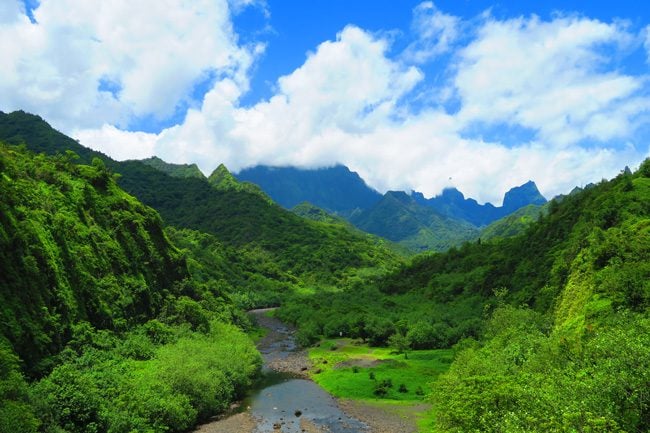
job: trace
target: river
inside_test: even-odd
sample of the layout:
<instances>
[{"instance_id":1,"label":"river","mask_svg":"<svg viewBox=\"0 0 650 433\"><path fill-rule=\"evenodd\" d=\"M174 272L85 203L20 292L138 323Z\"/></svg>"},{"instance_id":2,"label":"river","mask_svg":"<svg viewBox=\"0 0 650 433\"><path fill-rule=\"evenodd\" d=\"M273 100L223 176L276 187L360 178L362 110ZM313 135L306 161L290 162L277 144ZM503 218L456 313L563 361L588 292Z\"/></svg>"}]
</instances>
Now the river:
<instances>
[{"instance_id":1,"label":"river","mask_svg":"<svg viewBox=\"0 0 650 433\"><path fill-rule=\"evenodd\" d=\"M336 400L306 376L305 371L308 365L305 353L297 351L292 330L277 319L266 315L267 310L255 310L250 313L255 316L259 324L268 330L267 334L258 344L258 348L264 359L263 375L262 379L241 404L242 412L230 416L201 426L196 432L207 433L264 433L271 432L294 433L312 432L333 433L367 433L369 430L367 425L345 413L339 406Z\"/></svg>"}]
</instances>

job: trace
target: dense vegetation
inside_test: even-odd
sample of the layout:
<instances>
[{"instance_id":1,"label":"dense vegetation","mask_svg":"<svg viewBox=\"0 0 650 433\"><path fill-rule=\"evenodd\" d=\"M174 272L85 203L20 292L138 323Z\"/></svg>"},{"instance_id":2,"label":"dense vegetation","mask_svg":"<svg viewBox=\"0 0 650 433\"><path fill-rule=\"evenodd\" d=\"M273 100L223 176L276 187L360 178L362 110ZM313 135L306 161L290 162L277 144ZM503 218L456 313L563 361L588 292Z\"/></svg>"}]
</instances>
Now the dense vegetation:
<instances>
[{"instance_id":1,"label":"dense vegetation","mask_svg":"<svg viewBox=\"0 0 650 433\"><path fill-rule=\"evenodd\" d=\"M299 324L302 343L308 344L323 336L335 336L339 332L379 345L391 345L397 349L446 347L459 340L456 358L449 371L431 387L437 431L647 431L650 418L650 363L648 332L650 299L650 159L635 173L623 172L611 181L605 181L549 205L546 212L519 237L467 244L443 254L421 255L392 275L342 292L327 295L302 296L285 306L280 315Z\"/></svg>"},{"instance_id":2,"label":"dense vegetation","mask_svg":"<svg viewBox=\"0 0 650 433\"><path fill-rule=\"evenodd\" d=\"M59 352L71 335L71 324L83 320L102 328L117 329L142 322L160 311L167 293L179 293L175 286L187 274L178 252L165 238L158 214L120 190L100 160L95 160L93 166L73 165L71 155L54 158L32 155L3 145L0 149L0 268L0 306L1 330L31 371L36 374L44 367L38 364L45 358Z\"/></svg>"},{"instance_id":3,"label":"dense vegetation","mask_svg":"<svg viewBox=\"0 0 650 433\"><path fill-rule=\"evenodd\" d=\"M135 166L121 166L122 184L135 195L159 211L167 224L191 229L214 235L225 244L246 251L258 249L269 255L281 270L292 274L306 282L333 284L345 279L358 268L391 266L398 260L397 256L372 237L351 231L340 225L306 220L283 209L253 191L237 188L216 188L207 182L196 179L185 179L161 177L159 173L141 170ZM131 170L138 170L137 175ZM127 177L126 173L133 173Z\"/></svg>"},{"instance_id":4,"label":"dense vegetation","mask_svg":"<svg viewBox=\"0 0 650 433\"><path fill-rule=\"evenodd\" d=\"M369 209L355 213L350 217L350 221L358 228L398 243L413 251L420 252L429 250L443 251L467 241L478 237L478 229L465 221L443 216L432 208L418 204L412 197L403 192L391 192L386 193L379 202Z\"/></svg>"},{"instance_id":5,"label":"dense vegetation","mask_svg":"<svg viewBox=\"0 0 650 433\"><path fill-rule=\"evenodd\" d=\"M0 432L124 432L141 431L158 432L181 431L224 409L248 387L260 366L260 358L249 338L241 331L250 325L215 281L191 279L184 255L168 241L157 213L121 190L101 160L94 159L92 166L74 164L76 156L71 153L51 158L0 143ZM178 369L180 363L191 368Z\"/></svg>"},{"instance_id":6,"label":"dense vegetation","mask_svg":"<svg viewBox=\"0 0 650 433\"><path fill-rule=\"evenodd\" d=\"M102 159L107 167L120 175L117 184L145 204L157 210L166 224L212 234L225 244L244 250L261 250L285 272L290 273L308 283L335 284L355 274L358 268L391 268L401 259L375 238L352 231L341 225L306 220L278 206L251 184L237 182L224 167L219 167L212 175L210 181L201 178L172 176L139 161L117 162L97 152L92 151L53 129L39 117L18 111L8 114L0 113L0 138L12 143L25 143L30 150L54 155L70 149L81 156L81 162L90 163L94 157Z\"/></svg>"},{"instance_id":7,"label":"dense vegetation","mask_svg":"<svg viewBox=\"0 0 650 433\"><path fill-rule=\"evenodd\" d=\"M208 179L185 175L178 167L161 164L157 169L137 161L117 162L88 149L56 131L36 116L20 112L0 115L0 137L23 147L2 146L0 189L2 201L0 294L2 298L0 352L0 431L93 432L182 431L226 407L247 388L260 367L260 357L244 332L251 324L238 307L277 304L287 292L314 292L314 286L352 282L394 267L400 259L379 240L336 222L313 222L281 209L252 184L240 184L222 166ZM159 209L168 225L165 229L158 213L122 190L120 186ZM175 367L181 363L192 367L178 372ZM54 156L31 154L25 147Z\"/></svg>"},{"instance_id":8,"label":"dense vegetation","mask_svg":"<svg viewBox=\"0 0 650 433\"><path fill-rule=\"evenodd\" d=\"M545 212L547 205L540 206L531 204L523 207L508 215L500 219L493 222L480 230L480 236L481 240L489 240L497 238L501 238L512 237L524 233L529 226L538 220L541 213Z\"/></svg>"},{"instance_id":9,"label":"dense vegetation","mask_svg":"<svg viewBox=\"0 0 650 433\"><path fill-rule=\"evenodd\" d=\"M361 233L307 204L295 210L307 219L278 207L255 186L239 182L222 166L208 178L184 175L186 168L156 161L157 168L135 161L120 163L84 148L34 116L19 112L0 116L0 138L56 156L35 155L22 147L0 144L0 432L180 432L222 410L245 391L260 368L260 358L245 332L251 325L240 308L283 303L279 316L299 325L298 340L308 346L326 335L346 345L311 350L322 374L321 383L341 396L419 400L427 394L433 405L431 430L442 432L514 432L543 431L572 432L649 431L650 418L650 159L639 168L549 203L537 217L532 207L491 229L492 234L442 253L426 253L405 264L381 240ZM370 355L382 362L372 366L374 379L354 367L334 368L338 358L350 362L353 355ZM389 348L377 351L355 344L354 339ZM421 217L406 204L403 219ZM427 386L421 379L430 369L436 380ZM525 233L505 238L513 227ZM410 226L395 223L396 230L408 230Z\"/></svg>"},{"instance_id":10,"label":"dense vegetation","mask_svg":"<svg viewBox=\"0 0 650 433\"><path fill-rule=\"evenodd\" d=\"M215 285L239 307L243 309L247 309L279 305L286 294L302 290L303 286L302 281L289 272L283 271L269 255L259 248L235 248L222 243L213 235L189 229L179 229L171 226L166 228L166 232L173 243L183 250L187 258L188 269L192 277L196 281Z\"/></svg>"}]
</instances>

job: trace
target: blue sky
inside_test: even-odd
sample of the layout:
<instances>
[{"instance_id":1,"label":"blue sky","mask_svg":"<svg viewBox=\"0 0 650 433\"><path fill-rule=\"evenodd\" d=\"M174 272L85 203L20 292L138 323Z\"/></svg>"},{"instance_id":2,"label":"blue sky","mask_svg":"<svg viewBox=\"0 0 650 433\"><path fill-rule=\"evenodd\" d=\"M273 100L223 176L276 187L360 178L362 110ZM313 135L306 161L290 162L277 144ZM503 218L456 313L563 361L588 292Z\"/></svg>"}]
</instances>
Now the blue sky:
<instances>
[{"instance_id":1,"label":"blue sky","mask_svg":"<svg viewBox=\"0 0 650 433\"><path fill-rule=\"evenodd\" d=\"M118 159L141 158L155 154L171 162L196 162L207 174L221 162L234 171L257 164L317 167L341 163L350 167L381 192L390 189L417 190L431 196L452 185L479 201L499 203L505 191L532 178L547 197L569 191L574 187L616 175L626 165L633 167L649 155L650 86L648 80L650 8L643 3L625 0L614 2L582 1L542 2L457 0L453 1L233 0L159 1L5 0L0 4L0 45L6 65L0 72L0 111L22 109L41 115L55 127Z\"/></svg>"},{"instance_id":2,"label":"blue sky","mask_svg":"<svg viewBox=\"0 0 650 433\"><path fill-rule=\"evenodd\" d=\"M271 13L269 18L261 8L248 8L234 18L234 23L242 39L259 38L269 42L266 53L258 62L256 72L251 81L251 91L242 101L249 104L272 95L272 87L278 77L288 74L303 63L307 52L312 51L321 42L335 38L337 33L348 24L353 24L372 32L398 31L392 51L398 52L408 43L413 9L422 1L412 0L377 0L373 1L319 0L304 2L268 0L265 7ZM642 27L650 23L649 14L650 8L639 1L516 1L497 2L482 0L450 0L434 2L437 7L451 14L472 19L487 11L496 17L504 19L535 14L547 20L559 13L581 15L602 20L626 19L634 26ZM640 52L631 65L627 58L624 67L645 68L645 55ZM435 75L435 67L424 69Z\"/></svg>"}]
</instances>

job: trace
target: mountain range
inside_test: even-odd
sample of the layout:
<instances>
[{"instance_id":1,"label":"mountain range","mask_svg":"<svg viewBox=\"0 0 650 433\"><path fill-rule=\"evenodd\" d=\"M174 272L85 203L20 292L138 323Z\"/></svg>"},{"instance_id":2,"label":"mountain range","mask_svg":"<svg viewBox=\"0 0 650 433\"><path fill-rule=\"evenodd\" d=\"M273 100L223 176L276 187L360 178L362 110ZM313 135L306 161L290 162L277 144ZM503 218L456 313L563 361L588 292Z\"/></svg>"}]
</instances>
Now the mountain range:
<instances>
[{"instance_id":1,"label":"mountain range","mask_svg":"<svg viewBox=\"0 0 650 433\"><path fill-rule=\"evenodd\" d=\"M543 204L532 182L507 193L502 207L481 207L509 214L482 228L455 215L482 206L449 189L444 213L435 208L436 200L391 190L369 206L342 217L303 201L289 210L277 205L258 185L239 180L221 165L207 178L193 165L170 164L158 159L117 162L52 129L42 118L22 112L0 113L0 432L185 432L223 412L250 390L263 362L250 337L260 336L242 310L277 305L276 317L297 326L296 340L305 346L320 342L311 377L324 386L333 373L338 389L362 390L392 408L394 397L413 403L430 402L426 428L443 432L466 431L650 431L650 265L650 158L639 167ZM392 243L353 227L351 221L417 250L456 236L482 236L448 252L404 257ZM395 361L349 365L338 361L346 348L390 355Z\"/></svg>"},{"instance_id":2,"label":"mountain range","mask_svg":"<svg viewBox=\"0 0 650 433\"><path fill-rule=\"evenodd\" d=\"M166 220L174 225L216 234L239 247L266 238L267 248L296 230L283 230L283 224L292 224L294 216L280 210L276 203L288 210L307 202L349 222L362 231L384 238L414 252L430 250L443 251L481 237L482 228L524 207L533 205L532 214L546 201L532 181L512 189L505 194L503 207L496 207L489 203L482 205L455 189L445 189L441 195L428 199L418 192L390 191L383 195L367 185L358 174L341 165L316 169L257 166L233 175L222 164L207 177L193 164L172 164L155 157L139 161L118 162L100 153L87 148L54 130L39 117L19 111L0 115L0 138L9 143L26 142L31 150L52 154L70 149L80 156L81 162L90 163L93 157L100 157L110 169L121 174L120 186L160 212ZM239 218L250 223L233 226L228 218L210 218L206 216L230 215L240 209ZM520 233L533 218L498 231L510 235ZM198 206L205 214L197 218L198 212L188 210ZM309 219L317 215L314 211L299 215ZM270 216L259 222L256 212ZM238 195L236 203L224 204ZM227 190L227 201L222 197ZM262 207L250 213L257 205ZM252 205L241 206L246 201ZM275 231L284 231L282 236ZM324 222L320 215L317 220Z\"/></svg>"},{"instance_id":3,"label":"mountain range","mask_svg":"<svg viewBox=\"0 0 650 433\"><path fill-rule=\"evenodd\" d=\"M330 168L302 169L291 167L280 167L258 166L243 170L235 175L239 180L255 183L275 201L289 210L302 202L307 202L346 219L360 229L401 244L413 251L433 250L442 251L467 241L481 237L481 230L492 223L511 214L521 208L532 205L531 210L536 211L546 201L532 181L511 189L504 195L503 206L498 207L488 203L481 205L475 199L467 198L455 188L445 189L439 196L427 198L420 192L410 192L390 191L382 195L371 187L356 173L341 164ZM516 230L506 230L501 233L519 233L526 224L518 224Z\"/></svg>"}]
</instances>

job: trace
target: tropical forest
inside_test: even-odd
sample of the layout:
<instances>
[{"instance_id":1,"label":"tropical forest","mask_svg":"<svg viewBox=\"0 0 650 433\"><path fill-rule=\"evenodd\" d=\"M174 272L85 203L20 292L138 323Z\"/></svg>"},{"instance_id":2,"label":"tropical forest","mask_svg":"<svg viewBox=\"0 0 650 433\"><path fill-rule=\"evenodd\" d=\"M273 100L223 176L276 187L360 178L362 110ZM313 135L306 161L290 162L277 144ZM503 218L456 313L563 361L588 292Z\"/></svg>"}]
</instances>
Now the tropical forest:
<instances>
[{"instance_id":1,"label":"tropical forest","mask_svg":"<svg viewBox=\"0 0 650 433\"><path fill-rule=\"evenodd\" d=\"M0 433L649 433L650 425L650 4L634 0L581 2L493 0L315 0L304 2L273 0L0 0Z\"/></svg>"},{"instance_id":2,"label":"tropical forest","mask_svg":"<svg viewBox=\"0 0 650 433\"><path fill-rule=\"evenodd\" d=\"M440 252L416 253L395 242L362 231L340 216L303 203L294 213L278 205L257 185L237 179L222 165L209 177L164 162L138 161L118 162L84 147L50 127L42 118L22 112L2 114L0 126L1 255L1 381L0 432L184 432L232 412L233 404L248 399L269 374L257 346L271 331L263 323L274 318L292 329L292 336L308 367L293 376L312 381L333 397L412 421L417 431L456 432L475 431L640 432L650 430L650 159L635 171L623 170L616 177L551 200L530 217L501 221L517 234L473 238ZM262 308L264 321L246 312Z\"/></svg>"}]
</instances>

